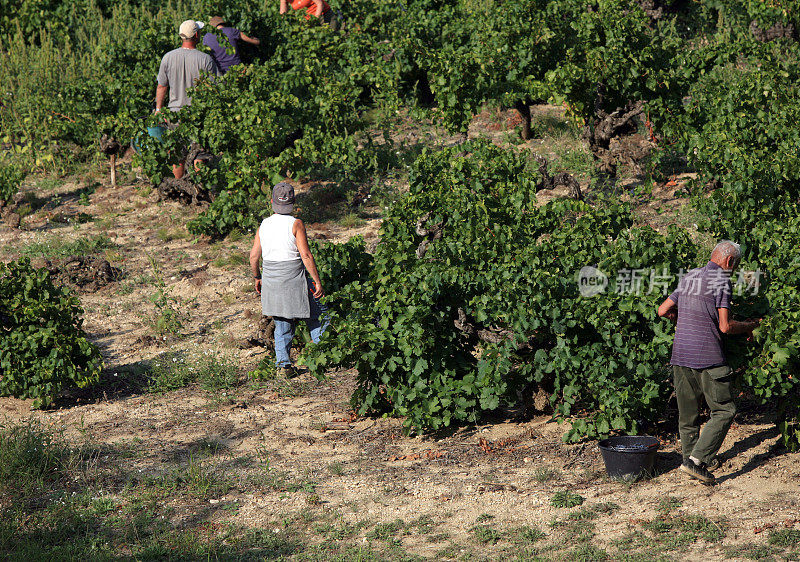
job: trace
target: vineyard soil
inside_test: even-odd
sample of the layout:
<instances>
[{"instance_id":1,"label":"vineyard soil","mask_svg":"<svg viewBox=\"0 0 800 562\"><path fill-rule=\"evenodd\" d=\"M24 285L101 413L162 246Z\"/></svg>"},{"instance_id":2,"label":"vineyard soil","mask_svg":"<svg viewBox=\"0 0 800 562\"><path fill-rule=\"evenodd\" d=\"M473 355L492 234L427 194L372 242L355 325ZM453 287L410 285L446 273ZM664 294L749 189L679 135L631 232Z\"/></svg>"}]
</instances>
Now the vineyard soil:
<instances>
[{"instance_id":1,"label":"vineyard soil","mask_svg":"<svg viewBox=\"0 0 800 562\"><path fill-rule=\"evenodd\" d=\"M90 292L79 292L88 336L100 346L106 365L99 390L69 392L52 411L31 410L29 401L0 398L0 424L5 426L34 418L75 447L88 446L97 453L87 471L93 495L112 499L121 514L135 495L155 494L175 532L194 532L224 553L231 544L210 537L226 528L255 529L281 537L282 544L253 552L262 556L325 559L323 545L344 560L364 551L380 559L400 560L409 555L443 559L500 559L515 555L556 559L748 559L759 553L797 559L797 540L771 544L769 538L800 527L799 455L777 448L778 434L769 413L746 403L721 449L725 461L712 488L690 481L680 472L674 408L661 428L657 476L631 485L606 478L596 442L562 445L564 428L543 415L525 423L513 422L512 411L482 425L424 437L403 435L401 420L355 417L347 404L356 379L352 371L331 372L324 383L310 377L245 379L270 352L247 342L258 326L259 308L246 262L250 232L214 243L189 236L184 225L197 211L174 202L153 203L132 169L122 165L120 187L112 189L98 171L89 179L29 181L24 191L34 203L20 230L0 226L0 256L4 261L28 254L34 261L64 256L84 247L123 272L119 278ZM148 392L147 371L156 363L182 362L213 356L236 365L240 379L235 383L204 390L197 384L163 393ZM692 229L692 218L679 195L684 175L656 187L637 211L638 219L663 231L669 223ZM310 238L337 242L358 234L374 243L381 221L379 207L360 208L357 220L328 220L310 224ZM501 143L516 124L513 112L483 112L473 124ZM577 140L563 132L560 141L534 139L550 158L589 159ZM202 489L165 484L174 474L199 465L214 485ZM571 491L585 499L581 507L554 507L550 501L558 491ZM558 108L543 108L536 123L550 123L544 117L560 114ZM635 181L621 181L636 204ZM312 192L318 184L303 184L297 192ZM132 553L130 544L121 544L119 555ZM552 127L565 127L555 116Z\"/></svg>"},{"instance_id":2,"label":"vineyard soil","mask_svg":"<svg viewBox=\"0 0 800 562\"><path fill-rule=\"evenodd\" d=\"M73 444L87 440L102 446L101 469L114 469L122 479L128 474L157 476L182 465L205 444L214 444L208 461L230 479L252 474L253 468L236 460L250 459L266 448L272 471L281 472L301 490L241 491L235 488L204 501L175 493L166 503L174 509L173 522L180 529L208 523L234 523L249 528L273 528L281 518L311 511L313 517L334 516L342 523L370 522L354 543L359 544L372 526L429 517L434 528L428 535L399 536L404 551L433 557L452 544L458 557L469 552L478 558L499 556L510 545L503 540L488 548L476 543L471 529L489 514L493 528L505 533L525 525L541 529L548 535L541 543L551 545L551 555L569 557L561 548L575 539L568 527L550 527L553 522L567 520L574 509L552 507L549 500L557 490L572 490L586 499L586 506L612 502L620 508L598 519L590 543L611 553L656 517L665 498L676 498L682 505L678 512L706 517L724 528L725 538L717 542L699 541L664 552L675 559L736 560L735 548L767 543L764 528L797 527L797 454L773 456L770 450L778 438L771 424L749 419L736 424L721 450L731 458L718 473L719 483L712 489L689 481L679 472L675 441L665 442L657 465L662 474L633 486L607 480L595 443L566 447L559 442L563 428L541 417L525 424L501 422L430 439L402 437L399 421L384 419L358 419L347 425L350 429L322 431L329 423L348 417L347 399L353 377L347 372L332 374L331 383L319 384L303 378L293 382L302 395L284 398L278 392L237 390L230 401L213 402L205 392L180 390L163 396L134 396L34 414L49 428L63 428ZM0 409L6 423L30 416L26 402L3 398ZM317 498L303 491L311 485ZM323 537L309 537L312 543Z\"/></svg>"}]
</instances>

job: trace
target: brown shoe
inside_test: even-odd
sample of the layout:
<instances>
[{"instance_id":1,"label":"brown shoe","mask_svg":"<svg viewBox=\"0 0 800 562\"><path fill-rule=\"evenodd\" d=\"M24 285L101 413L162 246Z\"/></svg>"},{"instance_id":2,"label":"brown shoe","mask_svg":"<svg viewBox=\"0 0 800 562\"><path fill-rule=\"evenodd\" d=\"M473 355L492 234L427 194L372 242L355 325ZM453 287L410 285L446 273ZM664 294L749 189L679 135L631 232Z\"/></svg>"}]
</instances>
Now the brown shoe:
<instances>
[{"instance_id":1,"label":"brown shoe","mask_svg":"<svg viewBox=\"0 0 800 562\"><path fill-rule=\"evenodd\" d=\"M284 366L277 368L276 373L279 376L283 376L287 378L291 378L297 376L297 372L294 366Z\"/></svg>"}]
</instances>

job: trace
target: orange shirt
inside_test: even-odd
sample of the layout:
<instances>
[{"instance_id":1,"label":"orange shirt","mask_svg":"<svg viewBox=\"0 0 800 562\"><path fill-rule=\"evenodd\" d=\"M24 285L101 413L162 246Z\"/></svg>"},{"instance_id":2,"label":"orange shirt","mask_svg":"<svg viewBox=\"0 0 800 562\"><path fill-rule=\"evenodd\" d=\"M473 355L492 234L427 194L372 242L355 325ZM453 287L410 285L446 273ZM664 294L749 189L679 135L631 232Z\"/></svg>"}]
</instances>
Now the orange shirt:
<instances>
[{"instance_id":1,"label":"orange shirt","mask_svg":"<svg viewBox=\"0 0 800 562\"><path fill-rule=\"evenodd\" d=\"M307 9L306 19L310 19L312 17L316 17L316 12L317 8L315 3L311 0L293 0L291 4L293 10L298 10L303 8ZM330 10L330 6L323 0L323 6L322 13L324 14Z\"/></svg>"}]
</instances>

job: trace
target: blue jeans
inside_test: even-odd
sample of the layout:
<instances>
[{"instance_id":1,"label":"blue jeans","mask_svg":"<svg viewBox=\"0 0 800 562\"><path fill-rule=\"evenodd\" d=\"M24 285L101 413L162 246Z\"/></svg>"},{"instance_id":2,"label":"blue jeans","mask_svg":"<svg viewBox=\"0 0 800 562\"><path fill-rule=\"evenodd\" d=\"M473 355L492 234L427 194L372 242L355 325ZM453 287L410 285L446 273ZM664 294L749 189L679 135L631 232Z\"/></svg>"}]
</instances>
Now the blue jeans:
<instances>
[{"instance_id":1,"label":"blue jeans","mask_svg":"<svg viewBox=\"0 0 800 562\"><path fill-rule=\"evenodd\" d=\"M291 366L290 351L292 342L295 332L296 324L298 319L289 319L277 317L273 317L275 327L274 332L274 346L276 358L276 366L281 367ZM310 332L311 338L314 343L318 343L321 336L329 326L329 318L327 312L328 308L312 295L310 299L310 318L305 320ZM308 283L310 291L313 287L310 279Z\"/></svg>"}]
</instances>

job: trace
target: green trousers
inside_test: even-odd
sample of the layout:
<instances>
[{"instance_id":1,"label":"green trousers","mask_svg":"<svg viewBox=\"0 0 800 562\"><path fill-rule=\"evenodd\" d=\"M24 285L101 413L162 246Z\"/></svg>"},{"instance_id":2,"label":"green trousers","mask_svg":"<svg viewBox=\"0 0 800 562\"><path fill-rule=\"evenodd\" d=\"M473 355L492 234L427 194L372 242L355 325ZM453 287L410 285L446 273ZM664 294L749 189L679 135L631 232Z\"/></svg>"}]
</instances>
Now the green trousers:
<instances>
[{"instance_id":1,"label":"green trousers","mask_svg":"<svg viewBox=\"0 0 800 562\"><path fill-rule=\"evenodd\" d=\"M718 452L732 423L736 410L731 391L732 370L728 365L699 370L678 366L673 366L674 383L679 413L679 430L683 459L687 459L691 456L705 463L710 462ZM699 421L701 395L704 398L711 412L710 418L701 431Z\"/></svg>"}]
</instances>

